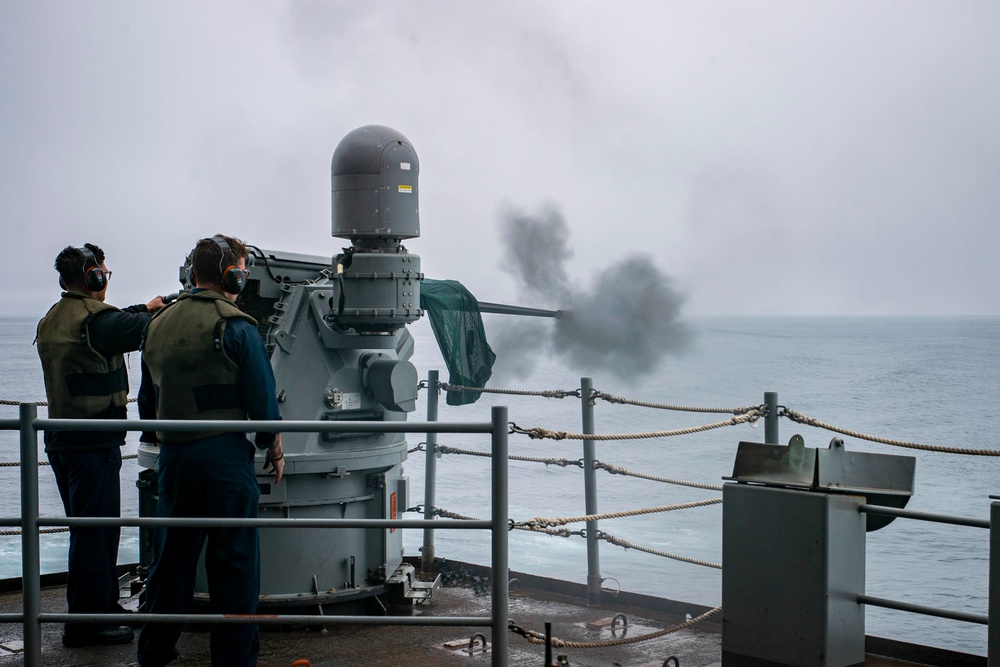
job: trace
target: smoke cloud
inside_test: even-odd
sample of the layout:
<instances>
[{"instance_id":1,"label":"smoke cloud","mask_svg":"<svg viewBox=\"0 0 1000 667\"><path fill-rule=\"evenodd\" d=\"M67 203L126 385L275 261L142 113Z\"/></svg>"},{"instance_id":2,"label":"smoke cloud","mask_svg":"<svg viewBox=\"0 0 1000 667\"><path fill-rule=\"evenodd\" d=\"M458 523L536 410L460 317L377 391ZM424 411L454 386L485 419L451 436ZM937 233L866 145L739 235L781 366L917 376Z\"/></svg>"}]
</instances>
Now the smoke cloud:
<instances>
[{"instance_id":1,"label":"smoke cloud","mask_svg":"<svg viewBox=\"0 0 1000 667\"><path fill-rule=\"evenodd\" d=\"M622 378L644 375L655 370L665 355L682 351L690 340L691 332L679 319L684 297L675 289L673 279L658 269L650 255L631 254L598 270L588 286L576 284L567 271L566 264L574 255L569 243L570 229L557 209L549 207L536 216L510 210L502 216L500 227L504 261L500 268L514 277L525 300L521 305L568 311L570 315L554 322L505 315L486 331L498 358L493 380L509 375L525 377L540 354L549 354L583 372L605 371Z\"/></svg>"}]
</instances>

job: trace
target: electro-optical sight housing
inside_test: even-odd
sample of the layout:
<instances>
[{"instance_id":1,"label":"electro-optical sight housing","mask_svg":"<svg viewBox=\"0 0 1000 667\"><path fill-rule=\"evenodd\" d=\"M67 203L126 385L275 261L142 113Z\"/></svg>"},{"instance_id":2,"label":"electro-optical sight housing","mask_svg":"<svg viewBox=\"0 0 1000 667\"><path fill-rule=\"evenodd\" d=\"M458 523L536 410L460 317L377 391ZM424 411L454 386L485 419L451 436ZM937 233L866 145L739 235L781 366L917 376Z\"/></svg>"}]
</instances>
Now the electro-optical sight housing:
<instances>
[{"instance_id":1,"label":"electro-optical sight housing","mask_svg":"<svg viewBox=\"0 0 1000 667\"><path fill-rule=\"evenodd\" d=\"M349 239L357 246L375 246L398 245L400 240L419 237L418 177L419 167L417 156L411 144L400 132L384 126L372 125L359 128L346 135L337 146L332 159L332 236Z\"/></svg>"},{"instance_id":2,"label":"electro-optical sight housing","mask_svg":"<svg viewBox=\"0 0 1000 667\"><path fill-rule=\"evenodd\" d=\"M350 240L353 245L333 260L341 295L331 305L332 320L337 328L350 328L361 333L391 332L420 318L420 260L401 245L401 240L419 237L418 183L419 163L412 145L400 132L384 126L372 125L359 128L347 134L334 151L331 168L332 194L332 235Z\"/></svg>"}]
</instances>

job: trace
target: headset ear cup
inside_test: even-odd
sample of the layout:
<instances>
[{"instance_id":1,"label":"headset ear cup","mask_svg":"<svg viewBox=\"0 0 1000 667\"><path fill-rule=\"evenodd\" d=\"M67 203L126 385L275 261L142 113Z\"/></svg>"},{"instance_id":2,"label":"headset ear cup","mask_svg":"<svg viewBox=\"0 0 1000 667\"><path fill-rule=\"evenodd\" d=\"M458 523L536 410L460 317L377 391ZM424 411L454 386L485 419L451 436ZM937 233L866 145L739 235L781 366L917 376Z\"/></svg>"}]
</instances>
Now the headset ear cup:
<instances>
[{"instance_id":1,"label":"headset ear cup","mask_svg":"<svg viewBox=\"0 0 1000 667\"><path fill-rule=\"evenodd\" d=\"M86 270L85 277L85 285L89 291L98 292L102 291L106 285L106 278L102 269L97 265Z\"/></svg>"},{"instance_id":2,"label":"headset ear cup","mask_svg":"<svg viewBox=\"0 0 1000 667\"><path fill-rule=\"evenodd\" d=\"M240 294L245 283L245 273L235 265L231 265L223 271L222 282L222 286L225 291L231 294Z\"/></svg>"}]
</instances>

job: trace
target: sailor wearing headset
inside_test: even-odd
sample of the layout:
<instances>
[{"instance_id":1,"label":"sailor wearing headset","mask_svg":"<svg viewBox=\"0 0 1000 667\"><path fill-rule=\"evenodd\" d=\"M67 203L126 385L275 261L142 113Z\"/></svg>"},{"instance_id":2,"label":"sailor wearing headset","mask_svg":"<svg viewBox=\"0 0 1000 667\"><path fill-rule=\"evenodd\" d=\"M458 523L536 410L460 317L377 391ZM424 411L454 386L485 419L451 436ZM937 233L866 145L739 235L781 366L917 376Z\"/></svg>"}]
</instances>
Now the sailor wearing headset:
<instances>
[{"instance_id":1,"label":"sailor wearing headset","mask_svg":"<svg viewBox=\"0 0 1000 667\"><path fill-rule=\"evenodd\" d=\"M212 420L280 420L273 371L254 319L236 308L235 301L249 274L246 269L247 247L237 238L219 235L200 240L191 255L193 289L162 310L148 325L143 351L139 405L141 418ZM190 610L198 560L204 546L211 613L255 614L259 592L259 549L257 528L187 528L157 527L154 532L153 559L147 585L145 609L148 613L182 614ZM244 434L213 430L202 432L160 432L143 434L144 441L159 442L157 517L198 517L255 518L260 494L254 464L255 448ZM259 650L258 628L253 624L218 624L211 629L212 666L254 667ZM138 663L144 667L165 665L179 655L175 647L182 628L176 624L145 624L138 641ZM284 465L280 433L257 432L254 445L266 453L264 470L273 469L278 484Z\"/></svg>"}]
</instances>

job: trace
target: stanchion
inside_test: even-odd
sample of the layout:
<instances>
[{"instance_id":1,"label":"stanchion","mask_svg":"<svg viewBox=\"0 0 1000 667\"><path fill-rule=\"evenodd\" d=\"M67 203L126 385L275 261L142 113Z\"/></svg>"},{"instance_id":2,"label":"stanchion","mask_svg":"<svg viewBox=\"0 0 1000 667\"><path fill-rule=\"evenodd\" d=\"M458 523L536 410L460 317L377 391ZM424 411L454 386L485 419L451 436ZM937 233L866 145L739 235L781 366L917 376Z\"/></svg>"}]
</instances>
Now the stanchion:
<instances>
[{"instance_id":1,"label":"stanchion","mask_svg":"<svg viewBox=\"0 0 1000 667\"><path fill-rule=\"evenodd\" d=\"M437 456L436 449L438 433L426 433L426 442L424 508L424 519L429 520L434 519L434 507L436 500L436 466ZM432 370L428 372L427 403L427 422L434 422L438 420L439 374L437 370ZM434 572L435 549L433 528L423 528L423 544L421 552L421 573L430 574Z\"/></svg>"},{"instance_id":2,"label":"stanchion","mask_svg":"<svg viewBox=\"0 0 1000 667\"><path fill-rule=\"evenodd\" d=\"M492 436L492 550L492 628L493 650L491 663L493 667L508 667L509 572L509 559L508 524L509 520L508 457L508 409L503 406L494 406L492 410L493 431Z\"/></svg>"},{"instance_id":3,"label":"stanchion","mask_svg":"<svg viewBox=\"0 0 1000 667\"><path fill-rule=\"evenodd\" d=\"M764 397L764 402L767 410L764 421L765 423L765 443L772 444L780 444L778 406L778 394L775 392L765 392Z\"/></svg>"},{"instance_id":4,"label":"stanchion","mask_svg":"<svg viewBox=\"0 0 1000 667\"><path fill-rule=\"evenodd\" d=\"M587 520L586 525L588 575L587 579L588 605L598 605L601 601L601 582L598 531L598 520ZM583 440L585 496L585 514L590 515L598 514L596 468L595 470L596 450L595 440ZM594 417L594 406L591 401L593 390L592 377L581 378L581 397L583 428L583 434L590 435L595 434Z\"/></svg>"},{"instance_id":5,"label":"stanchion","mask_svg":"<svg viewBox=\"0 0 1000 667\"><path fill-rule=\"evenodd\" d=\"M24 667L41 667L41 628L38 618L41 610L40 555L38 524L39 510L38 459L37 432L34 427L34 422L37 417L37 406L33 403L21 403L19 407L20 413L20 453L22 528L22 570Z\"/></svg>"}]
</instances>

